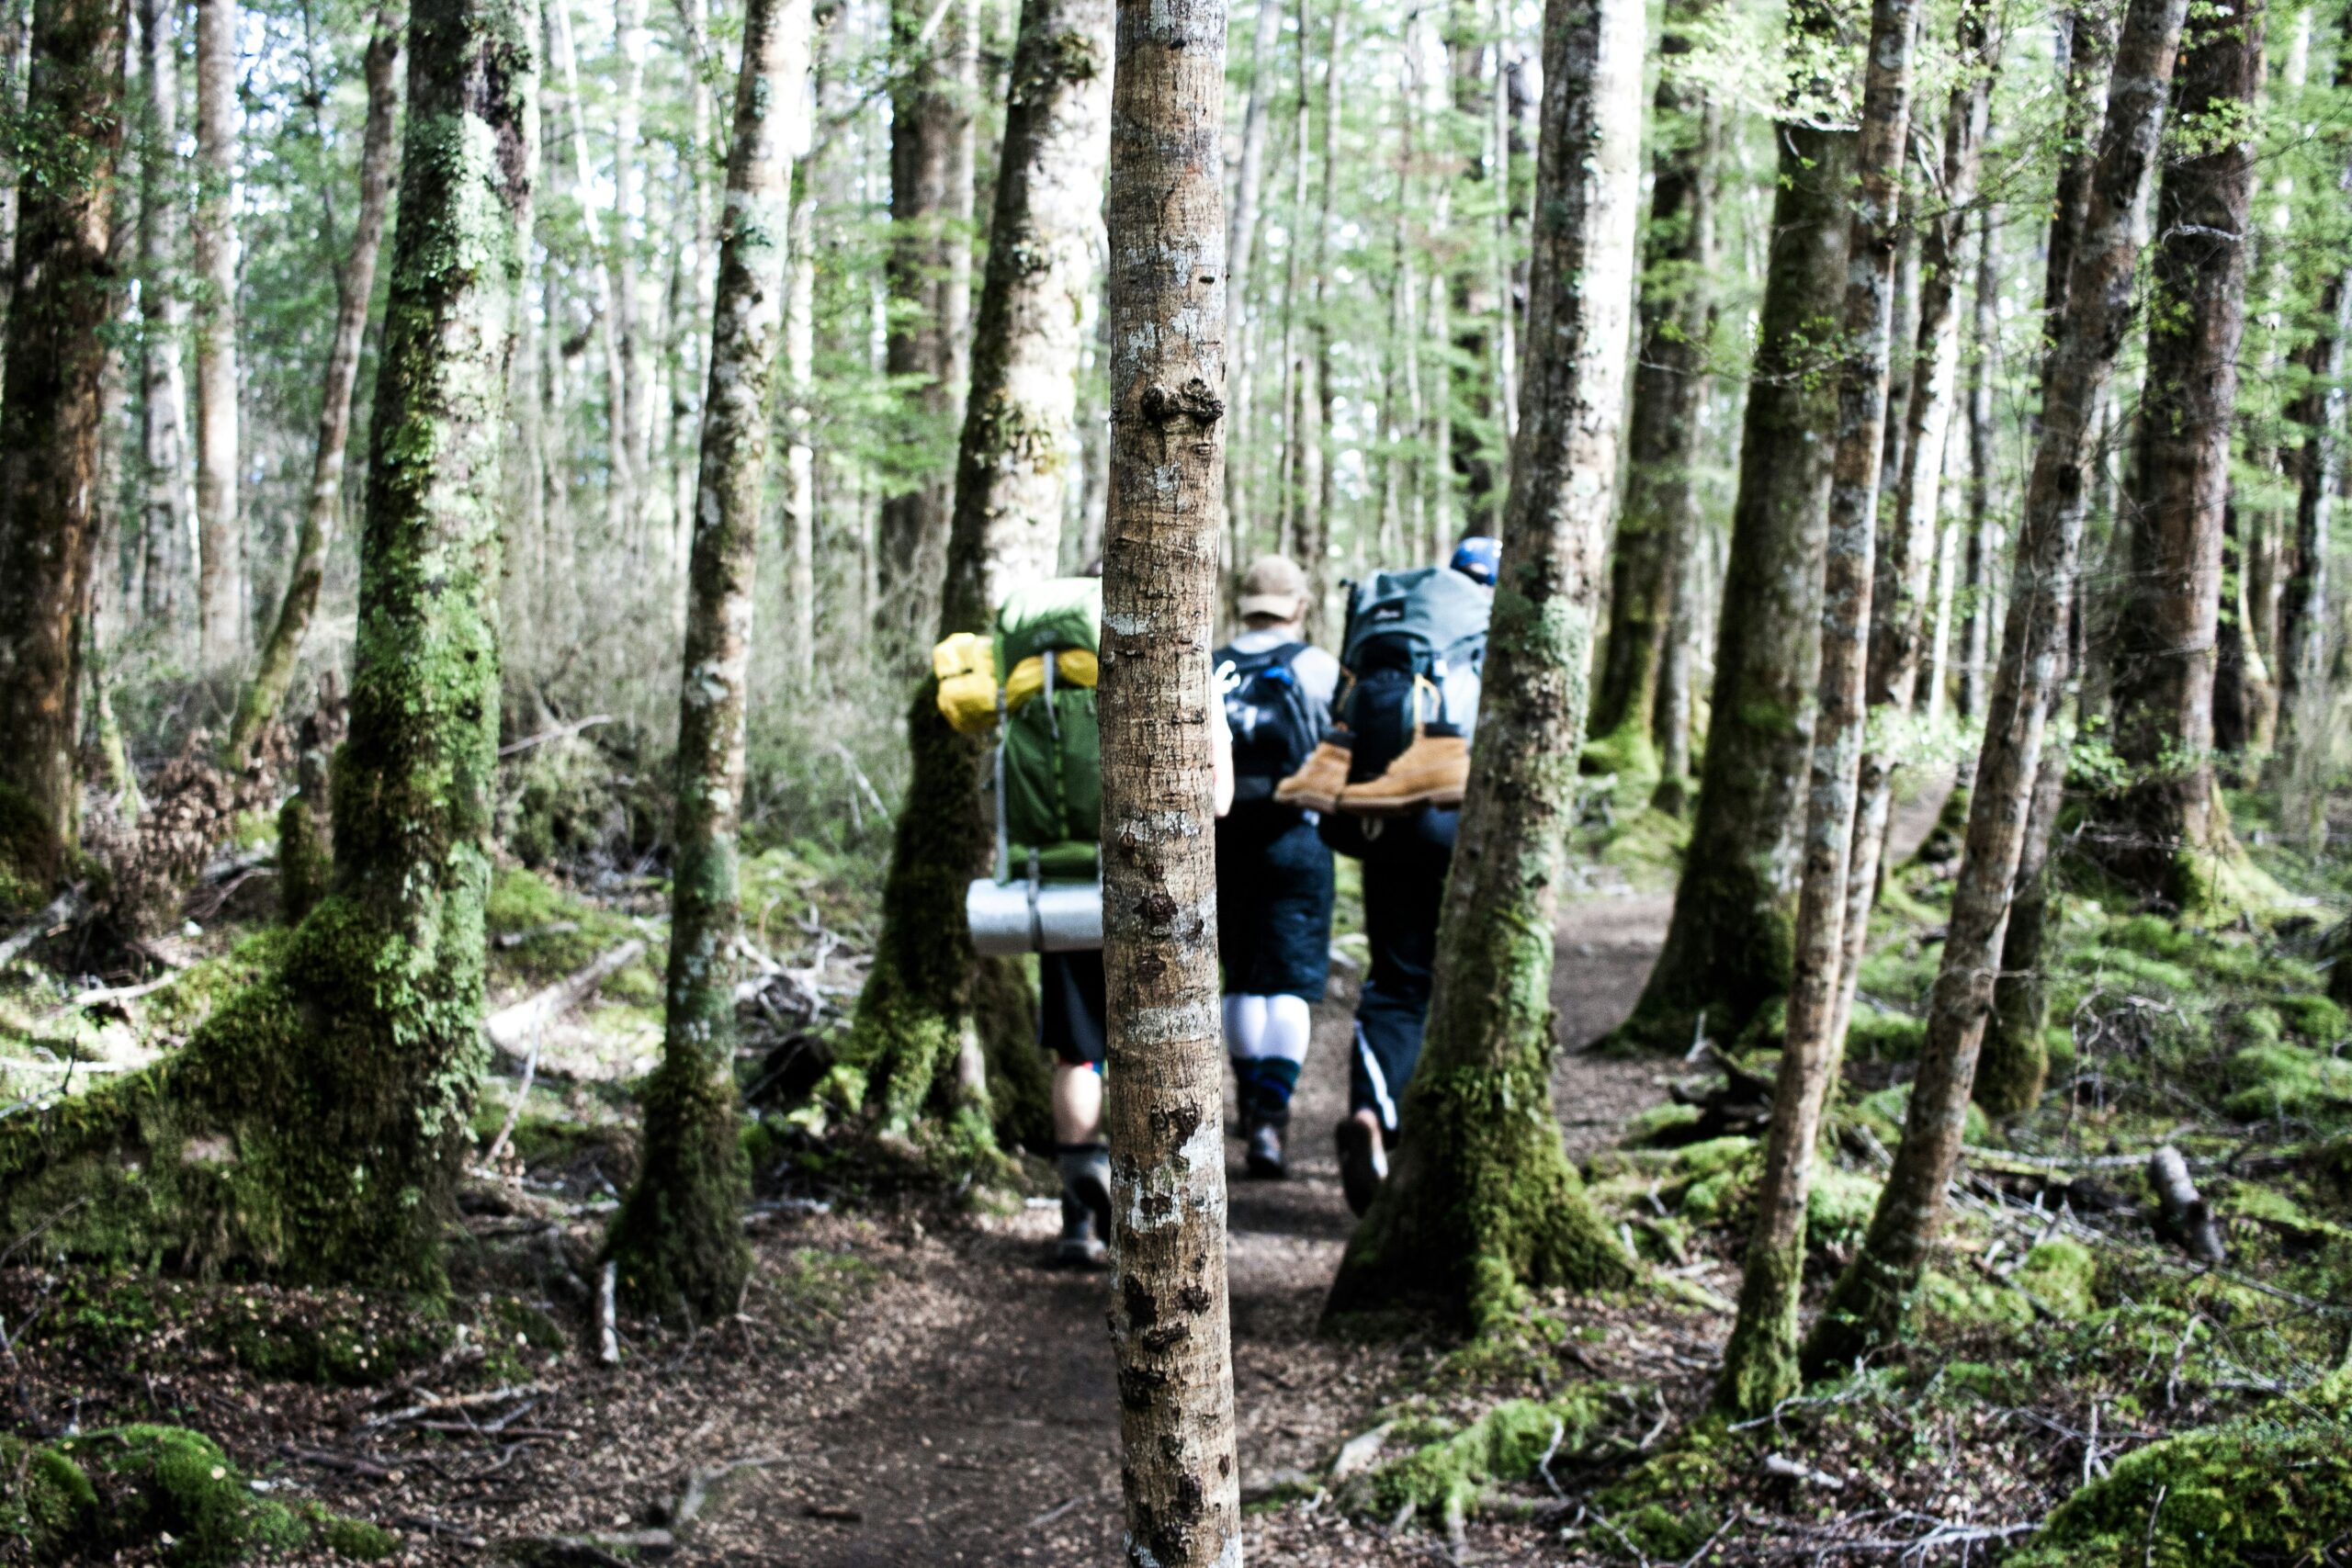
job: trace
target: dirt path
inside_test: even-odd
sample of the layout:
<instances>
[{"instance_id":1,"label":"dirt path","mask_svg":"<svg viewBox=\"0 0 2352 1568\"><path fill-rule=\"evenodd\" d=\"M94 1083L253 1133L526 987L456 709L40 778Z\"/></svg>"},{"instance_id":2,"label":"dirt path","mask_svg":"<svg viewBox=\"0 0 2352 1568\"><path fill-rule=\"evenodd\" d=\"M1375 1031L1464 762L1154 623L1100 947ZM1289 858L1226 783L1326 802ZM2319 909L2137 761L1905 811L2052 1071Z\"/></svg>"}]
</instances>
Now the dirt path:
<instances>
[{"instance_id":1,"label":"dirt path","mask_svg":"<svg viewBox=\"0 0 2352 1568\"><path fill-rule=\"evenodd\" d=\"M758 1245L790 1277L807 1277L810 1259L855 1258L847 1269L879 1272L829 1347L796 1365L761 1359L730 1382L725 1364L701 1359L610 1403L614 1419L635 1404L628 1442L579 1455L550 1527L588 1532L660 1517L646 1500L673 1495L692 1470L751 1457L683 1546L686 1560L780 1562L809 1568L910 1568L930 1564L1098 1563L1117 1560L1120 1512L1112 1360L1102 1318L1107 1277L1041 1269L1057 1215L1045 1207L928 1234L918 1218L782 1217L765 1225ZM1410 1361L1411 1352L1346 1348L1316 1338L1315 1319L1350 1230L1329 1132L1344 1110L1354 976L1338 971L1330 1000L1317 1010L1315 1042L1295 1107L1292 1179L1273 1184L1241 1178L1238 1142L1230 1144L1230 1280L1245 1496L1323 1464ZM1553 993L1565 1046L1554 1085L1571 1149L1581 1155L1611 1140L1627 1117L1662 1097L1666 1064L1597 1058L1583 1048L1630 1011L1664 937L1671 899L1638 895L1577 900L1562 911ZM1289 1512L1252 1525L1283 1539L1251 1542L1260 1561L1374 1564L1427 1562L1419 1544ZM1894 847L1906 856L1932 824L1941 792L1901 808Z\"/></svg>"}]
</instances>

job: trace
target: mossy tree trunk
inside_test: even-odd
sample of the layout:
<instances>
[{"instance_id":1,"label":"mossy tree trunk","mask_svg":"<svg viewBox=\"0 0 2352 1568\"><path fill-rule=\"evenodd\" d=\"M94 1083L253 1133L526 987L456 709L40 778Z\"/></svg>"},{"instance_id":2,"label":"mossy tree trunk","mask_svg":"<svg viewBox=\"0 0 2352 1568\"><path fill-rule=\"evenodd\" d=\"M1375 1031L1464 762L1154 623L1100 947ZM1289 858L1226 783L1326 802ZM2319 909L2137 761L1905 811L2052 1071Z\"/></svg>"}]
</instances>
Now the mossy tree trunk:
<instances>
[{"instance_id":1,"label":"mossy tree trunk","mask_svg":"<svg viewBox=\"0 0 2352 1568\"><path fill-rule=\"evenodd\" d=\"M42 0L34 7L28 110L41 134L22 138L13 293L0 368L0 906L38 903L64 871L78 842L81 671L75 626L88 596L97 536L103 417L101 380L117 288L109 256L114 172L120 137L122 16L107 0Z\"/></svg>"},{"instance_id":2,"label":"mossy tree trunk","mask_svg":"<svg viewBox=\"0 0 2352 1568\"><path fill-rule=\"evenodd\" d=\"M379 8L364 64L368 102L359 167L359 198L347 255L337 277L338 304L326 365L311 484L297 534L294 562L280 608L232 722L224 753L227 766L243 767L264 728L279 715L317 603L341 505L346 448L361 350L393 178L400 46L398 16L389 8Z\"/></svg>"},{"instance_id":3,"label":"mossy tree trunk","mask_svg":"<svg viewBox=\"0 0 2352 1568\"><path fill-rule=\"evenodd\" d=\"M1771 232L1756 355L1747 403L1723 603L1738 610L1720 617L1708 735L1691 835L1663 950L1619 1042L1655 1047L1687 1047L1699 1013L1716 1038L1732 1038L1761 1005L1788 990L1819 636L1817 614L1829 463L1822 432L1833 428L1836 378L1828 359L1843 293L1851 133L1832 128L1838 114L1816 101L1782 121ZM1833 51L1844 23L1838 0L1802 0L1792 14L1792 33L1816 55Z\"/></svg>"},{"instance_id":4,"label":"mossy tree trunk","mask_svg":"<svg viewBox=\"0 0 2352 1568\"><path fill-rule=\"evenodd\" d=\"M1939 1229L1946 1186L1957 1157L2049 710L2048 696L2064 665L2069 605L2079 565L2096 416L2132 313L2135 261L2131 216L2156 152L2186 0L2132 0L2120 32L2100 150L2045 386L2041 427L2028 488L1998 671L1992 691L1971 801L1965 849L1903 1139L1860 1254L1839 1280L1801 1354L1808 1376L1841 1368L1900 1333Z\"/></svg>"},{"instance_id":5,"label":"mossy tree trunk","mask_svg":"<svg viewBox=\"0 0 2352 1568\"><path fill-rule=\"evenodd\" d=\"M1221 183L1226 16L1222 0L1117 0L1107 196L1110 453L1101 683L1104 947L1108 1021L1105 1122L1114 1187L1110 1330L1116 1360L1125 1511L1125 1560L1132 1568L1239 1568L1241 1527L1227 1280L1222 1032L1217 937L1209 652L1218 607L1223 498L1227 276Z\"/></svg>"},{"instance_id":6,"label":"mossy tree trunk","mask_svg":"<svg viewBox=\"0 0 2352 1568\"><path fill-rule=\"evenodd\" d=\"M205 669L218 673L234 666L245 649L238 474L239 435L237 316L238 243L235 230L235 158L239 122L237 95L241 45L238 0L198 0L195 6L196 130L196 191L190 233L196 288L193 314L196 374L196 507L199 541L198 581L201 657Z\"/></svg>"},{"instance_id":7,"label":"mossy tree trunk","mask_svg":"<svg viewBox=\"0 0 2352 1568\"><path fill-rule=\"evenodd\" d=\"M1352 1237L1327 1305L1333 1314L1393 1304L1425 1306L1478 1331L1498 1325L1533 1287L1609 1285L1630 1278L1630 1262L1589 1201L1563 1146L1549 1085L1556 1044L1550 998L1554 931L1566 835L1573 820L1600 568L1616 467L1637 220L1642 10L1625 0L1552 0L1543 28L1544 87L1523 393L1471 773L1439 928L1436 981L1422 1057L1405 1101L1395 1171Z\"/></svg>"},{"instance_id":8,"label":"mossy tree trunk","mask_svg":"<svg viewBox=\"0 0 2352 1568\"><path fill-rule=\"evenodd\" d=\"M1713 156L1716 125L1707 89L1686 70L1695 33L1713 0L1679 0L1668 15L1659 43L1660 71L1650 111L1656 144L1640 292L1638 339L1629 426L1627 484L1611 547L1609 626L1602 645L1589 728L1596 738L1619 738L1618 757L1640 773L1656 771L1652 741L1677 595L1678 570L1701 525L1693 468L1699 448L1713 289L1707 274L1713 254Z\"/></svg>"},{"instance_id":9,"label":"mossy tree trunk","mask_svg":"<svg viewBox=\"0 0 2352 1568\"><path fill-rule=\"evenodd\" d=\"M1899 758L1909 736L1928 633L1927 603L1937 556L1941 480L1957 386L1960 337L1954 330L1989 113L1996 47L1989 37L1989 6L1972 0L1961 9L1954 43L1962 72L1946 104L1939 207L1918 226L1919 293L1908 394L1901 412L1905 434L1894 446L1899 461L1886 481L1892 492L1887 526L1877 540L1866 689L1868 705L1841 926L1843 951L1837 1039L1842 1042L1877 894Z\"/></svg>"},{"instance_id":10,"label":"mossy tree trunk","mask_svg":"<svg viewBox=\"0 0 2352 1568\"><path fill-rule=\"evenodd\" d=\"M734 973L741 919L737 840L744 784L751 633L775 373L783 330L794 159L807 151L810 28L809 0L752 0L747 7L727 168L691 556L680 709L677 797L663 1055L645 1094L644 1162L607 1243L630 1298L650 1310L708 1321L736 1309L750 1267L741 1220L748 1188L736 1116Z\"/></svg>"},{"instance_id":11,"label":"mossy tree trunk","mask_svg":"<svg viewBox=\"0 0 2352 1568\"><path fill-rule=\"evenodd\" d=\"M1796 1356L1807 1202L1819 1122L1843 1045L1843 933L1866 722L1878 491L1884 452L1896 262L1903 233L1897 209L1909 124L1916 23L1915 0L1874 0L1865 58L1864 94L1856 143L1857 197L1847 246L1849 260L1840 321L1838 411L1823 577L1821 661L1806 810L1804 864L1795 929L1795 966L1787 1006L1785 1033L1737 1314L1713 1397L1719 1408L1741 1416L1766 1411L1798 1387Z\"/></svg>"},{"instance_id":12,"label":"mossy tree trunk","mask_svg":"<svg viewBox=\"0 0 2352 1568\"><path fill-rule=\"evenodd\" d=\"M1108 149L1111 0L1025 0L1012 68L988 270L984 277L938 623L940 635L985 634L1008 587L1053 576L1072 454L1069 448L1082 349L1081 305L1093 286L1092 243ZM913 768L884 888L884 930L855 1016L847 1058L865 1076L865 1092L889 1127L904 1130L924 1109L936 1077L975 1027L975 964L965 931L965 889L990 862L991 833L979 788L985 747L953 731L937 711L933 681L919 684L908 717ZM981 1044L1000 1077L1038 1067L1033 1037L991 1022L995 1008L980 1010ZM979 994L1006 999L1026 989L1010 961L994 962Z\"/></svg>"},{"instance_id":13,"label":"mossy tree trunk","mask_svg":"<svg viewBox=\"0 0 2352 1568\"><path fill-rule=\"evenodd\" d=\"M2216 653L2239 346L2243 333L2256 147L2248 128L2167 165L2157 200L2152 256L2154 295L2136 445L2124 512L2130 516L2130 560L2112 672L2115 752L2133 773L2126 786L2097 803L2086 845L2132 895L2188 910L2210 903L2221 863L2237 852L2218 797L2212 759ZM2257 2L2196 22L2184 52L2176 117L2209 139L2216 123L2251 125L2262 83L2263 8Z\"/></svg>"},{"instance_id":14,"label":"mossy tree trunk","mask_svg":"<svg viewBox=\"0 0 2352 1568\"><path fill-rule=\"evenodd\" d=\"M14 1224L83 1201L51 1233L60 1246L143 1259L162 1253L192 1269L240 1268L286 1278L439 1284L442 1239L484 1054L480 1031L499 707L499 492L507 377L527 234L534 120L533 12L512 0L421 0L413 6L401 188L372 432L348 740L335 773L335 867L331 892L288 939L272 970L211 1016L174 1060L19 1124L0 1144L0 1208Z\"/></svg>"}]
</instances>

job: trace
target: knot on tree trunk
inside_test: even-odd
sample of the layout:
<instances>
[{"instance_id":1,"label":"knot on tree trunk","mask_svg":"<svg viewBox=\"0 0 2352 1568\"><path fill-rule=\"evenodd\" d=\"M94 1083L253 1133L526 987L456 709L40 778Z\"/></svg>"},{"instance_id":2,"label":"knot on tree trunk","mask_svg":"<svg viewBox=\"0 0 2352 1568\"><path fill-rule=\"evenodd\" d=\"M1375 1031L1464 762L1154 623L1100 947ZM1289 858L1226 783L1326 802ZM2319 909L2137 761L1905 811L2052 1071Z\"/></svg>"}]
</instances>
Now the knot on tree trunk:
<instances>
[{"instance_id":1,"label":"knot on tree trunk","mask_svg":"<svg viewBox=\"0 0 2352 1568\"><path fill-rule=\"evenodd\" d=\"M1156 382L1146 387L1139 404L1145 420L1164 429L1183 417L1204 428L1213 424L1223 416L1226 406L1203 378L1196 377L1188 379L1179 390L1173 391Z\"/></svg>"}]
</instances>

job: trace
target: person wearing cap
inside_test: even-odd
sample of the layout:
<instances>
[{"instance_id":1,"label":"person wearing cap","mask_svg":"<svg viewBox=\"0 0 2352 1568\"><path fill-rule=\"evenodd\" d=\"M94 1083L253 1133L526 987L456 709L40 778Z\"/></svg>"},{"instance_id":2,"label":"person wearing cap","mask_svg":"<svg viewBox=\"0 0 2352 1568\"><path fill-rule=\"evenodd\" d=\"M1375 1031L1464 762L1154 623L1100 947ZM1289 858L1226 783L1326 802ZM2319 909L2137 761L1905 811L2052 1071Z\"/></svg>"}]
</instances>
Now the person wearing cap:
<instances>
[{"instance_id":1,"label":"person wearing cap","mask_svg":"<svg viewBox=\"0 0 2352 1568\"><path fill-rule=\"evenodd\" d=\"M1218 826L1216 840L1219 944L1224 977L1223 1024L1235 1075L1249 1174L1276 1179L1286 1174L1283 1143L1292 1096L1308 1048L1312 1004L1321 999L1327 985L1334 887L1332 852L1317 833L1316 813L1277 803L1273 790L1311 751L1327 728L1341 670L1335 656L1306 642L1302 631L1311 592L1302 568L1283 555L1269 555L1253 563L1243 576L1238 608L1245 629L1211 656L1232 742L1235 804Z\"/></svg>"},{"instance_id":2,"label":"person wearing cap","mask_svg":"<svg viewBox=\"0 0 2352 1568\"><path fill-rule=\"evenodd\" d=\"M1411 743L1374 779L1350 784L1354 739L1343 728L1330 733L1299 773L1283 784L1280 796L1299 805L1330 801L1348 853L1360 859L1368 962L1354 1019L1349 1114L1335 1129L1343 1190L1352 1212L1363 1214L1385 1179L1406 1089L1418 1066L1433 985L1439 919L1468 768L1468 714L1417 725ZM1452 570L1490 592L1499 563L1499 541L1476 535L1463 540L1448 562Z\"/></svg>"}]
</instances>

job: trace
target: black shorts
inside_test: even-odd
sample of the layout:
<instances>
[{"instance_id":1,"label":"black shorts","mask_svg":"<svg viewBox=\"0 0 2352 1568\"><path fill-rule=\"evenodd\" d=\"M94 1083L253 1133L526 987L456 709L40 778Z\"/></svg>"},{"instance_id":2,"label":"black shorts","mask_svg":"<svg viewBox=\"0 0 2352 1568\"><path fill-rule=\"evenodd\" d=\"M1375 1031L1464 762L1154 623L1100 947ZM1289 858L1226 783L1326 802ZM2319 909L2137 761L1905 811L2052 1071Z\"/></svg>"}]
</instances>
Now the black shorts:
<instances>
[{"instance_id":1,"label":"black shorts","mask_svg":"<svg viewBox=\"0 0 2352 1568\"><path fill-rule=\"evenodd\" d=\"M1286 808L1254 805L1241 807L1218 824L1216 841L1218 892L1219 954L1227 995L1295 995L1314 1003L1323 998L1328 980L1334 891L1333 853L1304 815Z\"/></svg>"},{"instance_id":2,"label":"black shorts","mask_svg":"<svg viewBox=\"0 0 2352 1568\"><path fill-rule=\"evenodd\" d=\"M1102 1066L1107 1052L1107 1003L1103 959L1100 950L1046 953L1040 956L1040 1042L1061 1064Z\"/></svg>"}]
</instances>

